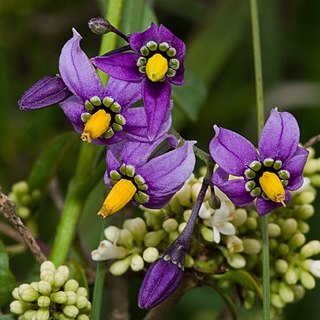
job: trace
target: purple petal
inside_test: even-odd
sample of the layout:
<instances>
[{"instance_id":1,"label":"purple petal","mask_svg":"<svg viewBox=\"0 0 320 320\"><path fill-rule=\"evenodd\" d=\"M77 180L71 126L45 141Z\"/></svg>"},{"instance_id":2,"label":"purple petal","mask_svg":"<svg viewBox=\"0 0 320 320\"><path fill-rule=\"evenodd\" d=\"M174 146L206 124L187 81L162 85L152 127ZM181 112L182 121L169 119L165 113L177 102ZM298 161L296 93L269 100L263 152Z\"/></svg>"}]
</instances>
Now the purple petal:
<instances>
[{"instance_id":1,"label":"purple petal","mask_svg":"<svg viewBox=\"0 0 320 320\"><path fill-rule=\"evenodd\" d=\"M132 105L136 102L142 99L141 88L141 83L134 83L120 80L110 77L104 91L104 96L110 96L116 100L121 106L123 108L127 108L127 107Z\"/></svg>"},{"instance_id":2,"label":"purple petal","mask_svg":"<svg viewBox=\"0 0 320 320\"><path fill-rule=\"evenodd\" d=\"M218 165L224 170L230 174L237 176L243 176L245 170L251 162L258 159L258 155L255 148L252 143L240 135L234 132L227 129L221 128L215 126L214 128L216 133L215 137L211 141L209 147L211 156Z\"/></svg>"},{"instance_id":3,"label":"purple petal","mask_svg":"<svg viewBox=\"0 0 320 320\"><path fill-rule=\"evenodd\" d=\"M141 142L149 142L147 138L147 121L145 112L144 107L138 107L136 108L130 108L126 110L121 114L126 118L126 123L123 128L123 129L128 135L131 140L135 140Z\"/></svg>"},{"instance_id":4,"label":"purple petal","mask_svg":"<svg viewBox=\"0 0 320 320\"><path fill-rule=\"evenodd\" d=\"M105 173L104 178L105 184L106 184L110 187L112 187L112 185L110 182L109 175L110 171L114 170L118 170L120 166L120 164L117 159L113 151L109 149L108 150L106 156L107 169Z\"/></svg>"},{"instance_id":5,"label":"purple petal","mask_svg":"<svg viewBox=\"0 0 320 320\"><path fill-rule=\"evenodd\" d=\"M140 54L140 48L147 43L147 42L152 40L158 43L159 38L158 35L158 30L157 26L153 23L151 25L146 31L142 32L136 32L131 35L129 41L131 48L135 51Z\"/></svg>"},{"instance_id":6,"label":"purple petal","mask_svg":"<svg viewBox=\"0 0 320 320\"><path fill-rule=\"evenodd\" d=\"M112 77L117 79L132 82L139 82L145 75L139 72L138 68L136 65L137 61L137 57L135 53L131 52L126 52L124 53L120 53L107 56L96 57L90 60L95 66L108 74Z\"/></svg>"},{"instance_id":7,"label":"purple petal","mask_svg":"<svg viewBox=\"0 0 320 320\"><path fill-rule=\"evenodd\" d=\"M178 86L183 85L185 81L184 80L184 63L182 62L181 61L179 69L177 71L175 76L171 78L168 78L171 84L178 85Z\"/></svg>"},{"instance_id":8,"label":"purple petal","mask_svg":"<svg viewBox=\"0 0 320 320\"><path fill-rule=\"evenodd\" d=\"M172 294L179 285L182 279L183 275L183 269L179 266L170 260L165 261L162 257L161 259L159 259L150 266L144 279L139 292L138 300L138 304L140 308L144 308L148 309L152 308L157 305L162 301Z\"/></svg>"},{"instance_id":9,"label":"purple petal","mask_svg":"<svg viewBox=\"0 0 320 320\"><path fill-rule=\"evenodd\" d=\"M254 199L250 194L250 193L246 191L245 186L246 181L243 179L230 180L224 181L226 177L226 172L219 168L215 171L215 172L212 180L215 185L224 193L228 196L233 203L238 206L243 206L248 204L252 202Z\"/></svg>"},{"instance_id":10,"label":"purple petal","mask_svg":"<svg viewBox=\"0 0 320 320\"><path fill-rule=\"evenodd\" d=\"M299 142L300 136L300 132L299 127L296 120L293 115L287 112L279 112L275 109L273 109L268 119L262 132L261 137L259 143L259 151L262 159L269 158L278 159L284 162L288 159L293 156L296 151Z\"/></svg>"},{"instance_id":11,"label":"purple petal","mask_svg":"<svg viewBox=\"0 0 320 320\"><path fill-rule=\"evenodd\" d=\"M169 114L170 112L170 103L171 87L168 81L161 82L157 82L153 83L147 79L145 79L142 84L143 96L148 125L148 139L151 141L157 139L161 134L163 123L171 119Z\"/></svg>"},{"instance_id":12,"label":"purple petal","mask_svg":"<svg viewBox=\"0 0 320 320\"><path fill-rule=\"evenodd\" d=\"M61 108L67 117L68 117L75 129L77 133L82 133L84 127L84 123L81 119L81 114L87 111L84 106L82 101L77 97L76 96L72 96L59 104Z\"/></svg>"},{"instance_id":13,"label":"purple petal","mask_svg":"<svg viewBox=\"0 0 320 320\"><path fill-rule=\"evenodd\" d=\"M97 73L89 59L80 47L80 41L82 38L78 32L73 28L73 36L64 46L61 53L59 61L59 68L61 76L66 85L68 86L69 90L82 99L83 101L93 96L100 96L103 91L103 88Z\"/></svg>"},{"instance_id":14,"label":"purple petal","mask_svg":"<svg viewBox=\"0 0 320 320\"><path fill-rule=\"evenodd\" d=\"M282 204L280 203L274 202L270 200L266 200L261 197L258 197L257 199L256 206L257 212L261 217L275 209L282 207ZM289 192L287 190L285 193L285 203L289 202L291 198L291 196Z\"/></svg>"},{"instance_id":15,"label":"purple petal","mask_svg":"<svg viewBox=\"0 0 320 320\"><path fill-rule=\"evenodd\" d=\"M148 207L152 207L154 204L158 206L159 202L157 198L163 198L163 202L162 205L165 205L169 200L171 196L181 188L183 184L193 171L195 163L195 156L193 150L194 141L187 141L183 146L153 159L148 162L138 170L139 172L144 178L148 187L147 193L149 197Z\"/></svg>"},{"instance_id":16,"label":"purple petal","mask_svg":"<svg viewBox=\"0 0 320 320\"><path fill-rule=\"evenodd\" d=\"M62 101L69 97L71 93L63 81L60 77L56 75L46 76L37 82L30 88L25 92L18 102L21 109L25 111L34 110L41 108L47 107L53 105Z\"/></svg>"}]
</instances>

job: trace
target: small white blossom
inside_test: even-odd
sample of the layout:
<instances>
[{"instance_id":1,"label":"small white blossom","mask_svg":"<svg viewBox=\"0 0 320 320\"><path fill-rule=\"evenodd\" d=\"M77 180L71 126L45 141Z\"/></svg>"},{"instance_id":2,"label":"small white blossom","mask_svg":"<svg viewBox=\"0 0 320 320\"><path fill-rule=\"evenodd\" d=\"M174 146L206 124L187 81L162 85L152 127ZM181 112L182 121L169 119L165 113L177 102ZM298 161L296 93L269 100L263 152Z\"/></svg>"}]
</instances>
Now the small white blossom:
<instances>
[{"instance_id":1,"label":"small white blossom","mask_svg":"<svg viewBox=\"0 0 320 320\"><path fill-rule=\"evenodd\" d=\"M108 240L104 240L100 242L99 247L91 252L91 256L94 261L100 261L112 259L120 259L125 257L127 253L126 249L124 247L120 247L116 246L109 241Z\"/></svg>"},{"instance_id":2,"label":"small white blossom","mask_svg":"<svg viewBox=\"0 0 320 320\"><path fill-rule=\"evenodd\" d=\"M304 264L307 270L314 276L318 278L320 278L320 260L313 260L309 259L305 261Z\"/></svg>"}]
</instances>

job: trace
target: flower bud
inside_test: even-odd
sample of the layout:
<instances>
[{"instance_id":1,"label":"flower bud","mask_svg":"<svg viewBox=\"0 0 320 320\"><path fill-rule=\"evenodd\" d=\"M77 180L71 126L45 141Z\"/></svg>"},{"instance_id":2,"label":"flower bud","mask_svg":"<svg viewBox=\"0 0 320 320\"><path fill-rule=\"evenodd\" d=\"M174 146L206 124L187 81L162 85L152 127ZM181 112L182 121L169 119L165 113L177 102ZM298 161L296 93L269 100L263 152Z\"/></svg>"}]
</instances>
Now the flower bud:
<instances>
[{"instance_id":1,"label":"flower bud","mask_svg":"<svg viewBox=\"0 0 320 320\"><path fill-rule=\"evenodd\" d=\"M186 255L184 267L187 268L192 268L194 264L194 258L193 260L192 256L188 255Z\"/></svg>"},{"instance_id":2,"label":"flower bud","mask_svg":"<svg viewBox=\"0 0 320 320\"><path fill-rule=\"evenodd\" d=\"M169 235L169 241L172 242L178 238L179 234L179 232L177 231L173 231L175 232L171 232Z\"/></svg>"},{"instance_id":3,"label":"flower bud","mask_svg":"<svg viewBox=\"0 0 320 320\"><path fill-rule=\"evenodd\" d=\"M76 307L79 309L82 309L86 307L88 303L88 301L86 297L82 296L78 296L77 299L76 303Z\"/></svg>"},{"instance_id":4,"label":"flower bud","mask_svg":"<svg viewBox=\"0 0 320 320\"><path fill-rule=\"evenodd\" d=\"M112 243L116 243L118 240L120 236L120 229L118 227L114 226L109 226L104 230L104 234L107 240L111 241Z\"/></svg>"},{"instance_id":5,"label":"flower bud","mask_svg":"<svg viewBox=\"0 0 320 320\"><path fill-rule=\"evenodd\" d=\"M230 254L228 258L227 256L227 261L230 266L236 269L238 269L242 268L246 265L246 261L244 257L241 254L237 253L232 253L234 254Z\"/></svg>"},{"instance_id":6,"label":"flower bud","mask_svg":"<svg viewBox=\"0 0 320 320\"><path fill-rule=\"evenodd\" d=\"M294 213L297 218L305 220L305 219L309 219L314 213L314 207L310 204L303 204L301 205L296 205L294 208Z\"/></svg>"},{"instance_id":7,"label":"flower bud","mask_svg":"<svg viewBox=\"0 0 320 320\"><path fill-rule=\"evenodd\" d=\"M69 317L72 318L76 318L79 313L79 309L76 306L72 305L67 305L62 308L64 314Z\"/></svg>"},{"instance_id":8,"label":"flower bud","mask_svg":"<svg viewBox=\"0 0 320 320\"><path fill-rule=\"evenodd\" d=\"M178 228L178 232L181 233L182 233L182 232L186 226L188 224L185 222L183 222L179 224Z\"/></svg>"},{"instance_id":9,"label":"flower bud","mask_svg":"<svg viewBox=\"0 0 320 320\"><path fill-rule=\"evenodd\" d=\"M316 187L317 188L319 188L320 186L320 174L315 174L310 177L310 178L312 185Z\"/></svg>"},{"instance_id":10,"label":"flower bud","mask_svg":"<svg viewBox=\"0 0 320 320\"><path fill-rule=\"evenodd\" d=\"M145 221L142 219L138 217L139 218L129 219L125 220L124 224L123 225L124 228L129 230L137 241L142 241L147 231Z\"/></svg>"},{"instance_id":11,"label":"flower bud","mask_svg":"<svg viewBox=\"0 0 320 320\"><path fill-rule=\"evenodd\" d=\"M288 270L288 264L286 260L282 259L277 259L275 263L275 269L278 273L283 274Z\"/></svg>"},{"instance_id":12,"label":"flower bud","mask_svg":"<svg viewBox=\"0 0 320 320\"><path fill-rule=\"evenodd\" d=\"M42 308L44 308L49 307L51 299L50 301L50 298L47 296L41 296L39 297L37 302L39 307Z\"/></svg>"},{"instance_id":13,"label":"flower bud","mask_svg":"<svg viewBox=\"0 0 320 320\"><path fill-rule=\"evenodd\" d=\"M175 196L173 196L169 203L169 206L172 212L176 214L180 214L179 215L183 212L183 208L178 200Z\"/></svg>"},{"instance_id":14,"label":"flower bud","mask_svg":"<svg viewBox=\"0 0 320 320\"><path fill-rule=\"evenodd\" d=\"M86 289L83 287L79 287L77 291L77 296L82 296L87 297L88 294Z\"/></svg>"},{"instance_id":15,"label":"flower bud","mask_svg":"<svg viewBox=\"0 0 320 320\"><path fill-rule=\"evenodd\" d=\"M272 238L269 240L269 244L270 250L275 250L278 246L278 241L276 239Z\"/></svg>"},{"instance_id":16,"label":"flower bud","mask_svg":"<svg viewBox=\"0 0 320 320\"><path fill-rule=\"evenodd\" d=\"M86 314L82 314L78 316L77 319L78 320L89 320L89 318Z\"/></svg>"},{"instance_id":17,"label":"flower bud","mask_svg":"<svg viewBox=\"0 0 320 320\"><path fill-rule=\"evenodd\" d=\"M56 270L55 266L51 261L47 260L48 261L44 261L41 265L40 268L40 272L41 272L46 269L49 269L53 271L54 273Z\"/></svg>"},{"instance_id":18,"label":"flower bud","mask_svg":"<svg viewBox=\"0 0 320 320\"><path fill-rule=\"evenodd\" d=\"M298 248L302 246L305 243L306 239L303 233L297 232L297 233L293 235L291 239L289 241L289 245L293 250Z\"/></svg>"},{"instance_id":19,"label":"flower bud","mask_svg":"<svg viewBox=\"0 0 320 320\"><path fill-rule=\"evenodd\" d=\"M161 216L162 218L162 211L160 210L154 210L148 209L148 211L144 212L145 219L147 226L148 226L154 229L158 229L161 228L162 222L163 222ZM158 214L153 212L155 211L159 211Z\"/></svg>"},{"instance_id":20,"label":"flower bud","mask_svg":"<svg viewBox=\"0 0 320 320\"><path fill-rule=\"evenodd\" d=\"M50 299L54 302L60 304L65 304L67 301L67 294L63 291L59 291L55 292L50 295Z\"/></svg>"},{"instance_id":21,"label":"flower bud","mask_svg":"<svg viewBox=\"0 0 320 320\"><path fill-rule=\"evenodd\" d=\"M294 295L295 297L295 301L301 300L304 297L305 293L305 288L301 285L297 285L293 286Z\"/></svg>"},{"instance_id":22,"label":"flower bud","mask_svg":"<svg viewBox=\"0 0 320 320\"><path fill-rule=\"evenodd\" d=\"M246 310L252 310L255 304L255 296L256 296L254 291L250 290L245 290L244 299L244 306Z\"/></svg>"},{"instance_id":23,"label":"flower bud","mask_svg":"<svg viewBox=\"0 0 320 320\"><path fill-rule=\"evenodd\" d=\"M280 256L285 256L289 253L290 249L288 245L284 243L280 243L277 248L277 250Z\"/></svg>"},{"instance_id":24,"label":"flower bud","mask_svg":"<svg viewBox=\"0 0 320 320\"><path fill-rule=\"evenodd\" d=\"M200 182L196 182L196 183L192 185L191 190L191 197L193 202L195 202L198 196L199 192L201 188L201 184Z\"/></svg>"},{"instance_id":25,"label":"flower bud","mask_svg":"<svg viewBox=\"0 0 320 320\"><path fill-rule=\"evenodd\" d=\"M285 239L287 239L297 230L298 224L296 220L292 218L287 218L289 219L283 220L281 221L280 225L282 237Z\"/></svg>"},{"instance_id":26,"label":"flower bud","mask_svg":"<svg viewBox=\"0 0 320 320\"><path fill-rule=\"evenodd\" d=\"M242 241L239 237L235 236L227 236L226 239L226 244L228 249L230 253L241 252L244 250L243 242Z\"/></svg>"},{"instance_id":27,"label":"flower bud","mask_svg":"<svg viewBox=\"0 0 320 320\"><path fill-rule=\"evenodd\" d=\"M185 183L183 187L175 194L175 196L179 202L181 206L188 207L192 206L191 205L191 187L190 185Z\"/></svg>"},{"instance_id":28,"label":"flower bud","mask_svg":"<svg viewBox=\"0 0 320 320\"><path fill-rule=\"evenodd\" d=\"M309 224L302 220L299 220L298 223L298 230L304 234L308 233L310 231L310 227Z\"/></svg>"},{"instance_id":29,"label":"flower bud","mask_svg":"<svg viewBox=\"0 0 320 320\"><path fill-rule=\"evenodd\" d=\"M54 277L55 271L53 271L50 269L45 269L41 271L40 275L40 279L44 281L48 282L52 285L54 285Z\"/></svg>"},{"instance_id":30,"label":"flower bud","mask_svg":"<svg viewBox=\"0 0 320 320\"><path fill-rule=\"evenodd\" d=\"M253 255L258 254L261 250L261 244L259 240L255 239L251 239L247 238L249 239L244 239L242 240L243 246L243 252L249 255Z\"/></svg>"},{"instance_id":31,"label":"flower bud","mask_svg":"<svg viewBox=\"0 0 320 320\"><path fill-rule=\"evenodd\" d=\"M167 234L166 233L164 230L160 230L156 231L152 231L147 233L144 238L144 243L146 247L157 247L160 242L165 238Z\"/></svg>"},{"instance_id":32,"label":"flower bud","mask_svg":"<svg viewBox=\"0 0 320 320\"><path fill-rule=\"evenodd\" d=\"M32 302L37 300L39 296L38 292L29 284L23 284L19 286L19 294L22 300L26 302Z\"/></svg>"},{"instance_id":33,"label":"flower bud","mask_svg":"<svg viewBox=\"0 0 320 320\"><path fill-rule=\"evenodd\" d=\"M66 291L66 288L65 291L67 297L67 301L64 303L68 305L73 305L75 304L77 300L77 296L75 292L73 291Z\"/></svg>"},{"instance_id":34,"label":"flower bud","mask_svg":"<svg viewBox=\"0 0 320 320\"><path fill-rule=\"evenodd\" d=\"M23 315L26 320L31 320L36 319L36 317L37 311L35 310L27 310Z\"/></svg>"},{"instance_id":35,"label":"flower bud","mask_svg":"<svg viewBox=\"0 0 320 320\"><path fill-rule=\"evenodd\" d=\"M76 280L72 279L71 279L67 281L64 286L64 290L66 291L70 291L77 292L78 288L79 288L79 284Z\"/></svg>"},{"instance_id":36,"label":"flower bud","mask_svg":"<svg viewBox=\"0 0 320 320\"><path fill-rule=\"evenodd\" d=\"M283 282L281 282L279 286L279 295L282 300L287 303L293 302L294 300L294 293L291 287L285 283Z\"/></svg>"},{"instance_id":37,"label":"flower bud","mask_svg":"<svg viewBox=\"0 0 320 320\"><path fill-rule=\"evenodd\" d=\"M91 252L91 256L94 261L100 261L112 259L119 259L124 258L127 254L127 250L123 247L119 247L113 244L109 241L108 240L104 240L100 242L99 247Z\"/></svg>"},{"instance_id":38,"label":"flower bud","mask_svg":"<svg viewBox=\"0 0 320 320\"><path fill-rule=\"evenodd\" d=\"M296 272L292 266L289 266L289 267L284 276L284 278L287 284L291 285L295 285L297 283L298 279L297 273Z\"/></svg>"},{"instance_id":39,"label":"flower bud","mask_svg":"<svg viewBox=\"0 0 320 320\"><path fill-rule=\"evenodd\" d=\"M234 210L231 215L232 219L232 223L236 228L239 227L245 223L247 219L247 211L245 209L239 208L235 210Z\"/></svg>"},{"instance_id":40,"label":"flower bud","mask_svg":"<svg viewBox=\"0 0 320 320\"><path fill-rule=\"evenodd\" d=\"M209 219L212 215L214 212L214 210L206 205L206 203L202 203L198 213L198 216L202 219Z\"/></svg>"},{"instance_id":41,"label":"flower bud","mask_svg":"<svg viewBox=\"0 0 320 320\"><path fill-rule=\"evenodd\" d=\"M37 310L36 316L36 320L49 320L50 316L49 309L47 308L41 308Z\"/></svg>"},{"instance_id":42,"label":"flower bud","mask_svg":"<svg viewBox=\"0 0 320 320\"><path fill-rule=\"evenodd\" d=\"M16 301L11 302L10 307L10 311L15 314L17 314L19 315L24 313L28 308L29 307L27 303L23 301L19 301L15 300Z\"/></svg>"},{"instance_id":43,"label":"flower bud","mask_svg":"<svg viewBox=\"0 0 320 320\"><path fill-rule=\"evenodd\" d=\"M269 237L276 237L280 236L281 232L280 226L277 224L273 223L269 223L268 225L268 229Z\"/></svg>"},{"instance_id":44,"label":"flower bud","mask_svg":"<svg viewBox=\"0 0 320 320\"><path fill-rule=\"evenodd\" d=\"M112 25L106 20L100 17L94 17L96 18L91 18L88 23L88 26L93 33L98 35L102 35L108 33L113 30Z\"/></svg>"},{"instance_id":45,"label":"flower bud","mask_svg":"<svg viewBox=\"0 0 320 320\"><path fill-rule=\"evenodd\" d=\"M27 182L25 181L21 181L17 182L12 185L12 189L13 193L17 195L17 196L21 196L29 193L29 186Z\"/></svg>"},{"instance_id":46,"label":"flower bud","mask_svg":"<svg viewBox=\"0 0 320 320\"><path fill-rule=\"evenodd\" d=\"M121 244L127 248L132 248L134 246L133 243L133 236L131 232L130 231L126 229L122 229L123 230L120 230L119 240L118 240L120 245Z\"/></svg>"},{"instance_id":47,"label":"flower bud","mask_svg":"<svg viewBox=\"0 0 320 320\"><path fill-rule=\"evenodd\" d=\"M147 263L152 263L156 260L157 260L159 256L159 252L157 248L153 247L149 247L145 249L143 253L143 257L144 261L149 262Z\"/></svg>"},{"instance_id":48,"label":"flower bud","mask_svg":"<svg viewBox=\"0 0 320 320\"><path fill-rule=\"evenodd\" d=\"M249 230L253 230L257 229L258 226L257 219L253 217L248 217L245 224L246 226Z\"/></svg>"},{"instance_id":49,"label":"flower bud","mask_svg":"<svg viewBox=\"0 0 320 320\"><path fill-rule=\"evenodd\" d=\"M18 300L22 300L22 299L19 293L19 288L18 287L14 288L14 290L12 291L12 295L14 299Z\"/></svg>"},{"instance_id":50,"label":"flower bud","mask_svg":"<svg viewBox=\"0 0 320 320\"><path fill-rule=\"evenodd\" d=\"M300 274L300 279L301 283L305 288L310 290L314 288L315 286L315 280L314 278L309 272L305 271L302 270Z\"/></svg>"},{"instance_id":51,"label":"flower bud","mask_svg":"<svg viewBox=\"0 0 320 320\"><path fill-rule=\"evenodd\" d=\"M21 207L17 208L17 215L22 219L26 219L30 216L31 212L29 208L24 206L19 206Z\"/></svg>"},{"instance_id":52,"label":"flower bud","mask_svg":"<svg viewBox=\"0 0 320 320\"><path fill-rule=\"evenodd\" d=\"M134 271L138 271L142 270L144 266L144 262L142 258L139 254L135 254L132 256L131 263L131 269Z\"/></svg>"},{"instance_id":53,"label":"flower bud","mask_svg":"<svg viewBox=\"0 0 320 320\"><path fill-rule=\"evenodd\" d=\"M284 308L286 304L285 303L278 294L274 294L274 293L270 295L271 304L275 307L280 309Z\"/></svg>"},{"instance_id":54,"label":"flower bud","mask_svg":"<svg viewBox=\"0 0 320 320\"><path fill-rule=\"evenodd\" d=\"M162 227L165 231L169 233L175 231L178 227L178 223L175 219L171 218L166 220L165 220L162 225Z\"/></svg>"},{"instance_id":55,"label":"flower bud","mask_svg":"<svg viewBox=\"0 0 320 320\"><path fill-rule=\"evenodd\" d=\"M214 237L213 230L207 227L202 226L201 229L201 234L204 239L209 242L213 242L214 241Z\"/></svg>"},{"instance_id":56,"label":"flower bud","mask_svg":"<svg viewBox=\"0 0 320 320\"><path fill-rule=\"evenodd\" d=\"M303 246L300 252L300 256L303 258L307 258L320 253L320 241L316 240L314 240L309 242Z\"/></svg>"},{"instance_id":57,"label":"flower bud","mask_svg":"<svg viewBox=\"0 0 320 320\"><path fill-rule=\"evenodd\" d=\"M297 204L301 204L299 205L305 204L309 204L313 202L314 202L316 196L315 192L310 190L306 190L297 195L294 199L294 203Z\"/></svg>"},{"instance_id":58,"label":"flower bud","mask_svg":"<svg viewBox=\"0 0 320 320\"><path fill-rule=\"evenodd\" d=\"M314 276L318 278L320 278L320 260L314 260L308 259L303 262L303 267L308 271Z\"/></svg>"},{"instance_id":59,"label":"flower bud","mask_svg":"<svg viewBox=\"0 0 320 320\"><path fill-rule=\"evenodd\" d=\"M190 209L186 210L185 210L183 214L184 221L186 221L186 223L189 219L192 212L192 210Z\"/></svg>"},{"instance_id":60,"label":"flower bud","mask_svg":"<svg viewBox=\"0 0 320 320\"><path fill-rule=\"evenodd\" d=\"M115 276L119 276L125 273L128 269L131 263L131 256L121 260L119 260L115 262L110 266L109 270L111 274Z\"/></svg>"},{"instance_id":61,"label":"flower bud","mask_svg":"<svg viewBox=\"0 0 320 320\"><path fill-rule=\"evenodd\" d=\"M54 282L53 286L56 288L59 288L63 286L67 279L64 273L63 273L59 271L57 271L54 276Z\"/></svg>"}]
</instances>

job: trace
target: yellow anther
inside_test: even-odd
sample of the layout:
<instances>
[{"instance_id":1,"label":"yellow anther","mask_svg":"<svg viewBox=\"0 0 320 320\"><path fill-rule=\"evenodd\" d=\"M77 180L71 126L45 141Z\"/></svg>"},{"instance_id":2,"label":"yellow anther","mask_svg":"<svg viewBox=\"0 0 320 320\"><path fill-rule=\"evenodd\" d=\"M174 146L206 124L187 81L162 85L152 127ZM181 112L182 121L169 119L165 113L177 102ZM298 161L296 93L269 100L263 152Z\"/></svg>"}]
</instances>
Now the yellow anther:
<instances>
[{"instance_id":1,"label":"yellow anther","mask_svg":"<svg viewBox=\"0 0 320 320\"><path fill-rule=\"evenodd\" d=\"M271 200L275 202L280 203L284 206L285 206L285 191L283 186L278 176L274 173L268 172L264 172L262 176L259 178L259 182L261 187L263 191L268 197Z\"/></svg>"},{"instance_id":2,"label":"yellow anther","mask_svg":"<svg viewBox=\"0 0 320 320\"><path fill-rule=\"evenodd\" d=\"M125 179L120 179L114 186L110 191L104 202L102 207L98 213L100 215L104 218L106 218L120 210L132 199L137 190L135 186L132 181Z\"/></svg>"},{"instance_id":3,"label":"yellow anther","mask_svg":"<svg viewBox=\"0 0 320 320\"><path fill-rule=\"evenodd\" d=\"M161 55L162 54L156 53L149 59L148 60L146 66L146 73L148 77L152 82L156 82L162 80L168 70L168 60Z\"/></svg>"},{"instance_id":4,"label":"yellow anther","mask_svg":"<svg viewBox=\"0 0 320 320\"><path fill-rule=\"evenodd\" d=\"M105 111L101 109L91 115L88 121L86 122L84 130L82 134L81 135L81 139L86 142L90 143L94 139L98 138L106 132L109 127L111 119L111 116Z\"/></svg>"}]
</instances>

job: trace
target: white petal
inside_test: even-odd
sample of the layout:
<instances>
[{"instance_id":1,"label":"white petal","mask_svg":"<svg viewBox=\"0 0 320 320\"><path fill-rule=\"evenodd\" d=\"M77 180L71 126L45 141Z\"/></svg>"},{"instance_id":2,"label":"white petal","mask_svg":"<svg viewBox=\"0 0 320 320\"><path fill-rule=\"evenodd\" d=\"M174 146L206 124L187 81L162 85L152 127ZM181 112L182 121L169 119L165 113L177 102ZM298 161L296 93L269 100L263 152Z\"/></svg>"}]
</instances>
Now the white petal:
<instances>
[{"instance_id":1,"label":"white petal","mask_svg":"<svg viewBox=\"0 0 320 320\"><path fill-rule=\"evenodd\" d=\"M221 238L219 230L214 226L213 225L213 230L214 242L216 243L220 243Z\"/></svg>"},{"instance_id":2,"label":"white petal","mask_svg":"<svg viewBox=\"0 0 320 320\"><path fill-rule=\"evenodd\" d=\"M219 232L225 235L235 235L235 230L236 232L234 225L229 222L227 222L223 224L219 226L218 225Z\"/></svg>"}]
</instances>

